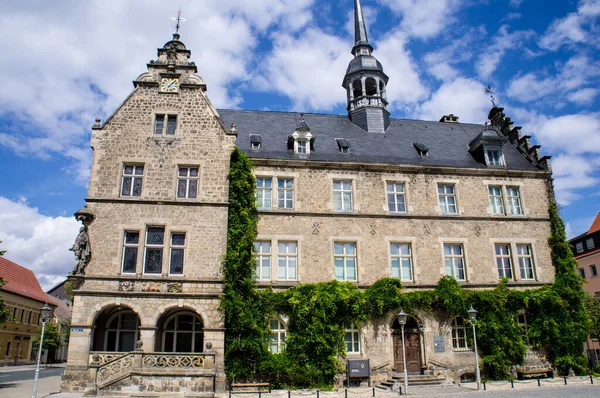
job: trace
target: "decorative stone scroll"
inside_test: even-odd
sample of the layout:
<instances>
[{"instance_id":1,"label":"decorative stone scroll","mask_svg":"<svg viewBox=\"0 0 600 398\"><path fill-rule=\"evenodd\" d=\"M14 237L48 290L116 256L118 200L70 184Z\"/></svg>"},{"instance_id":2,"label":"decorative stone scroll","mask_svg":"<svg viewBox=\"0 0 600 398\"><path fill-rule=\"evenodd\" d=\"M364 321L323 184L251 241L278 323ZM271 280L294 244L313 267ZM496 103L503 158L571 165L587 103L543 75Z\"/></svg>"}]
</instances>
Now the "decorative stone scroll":
<instances>
[{"instance_id":1,"label":"decorative stone scroll","mask_svg":"<svg viewBox=\"0 0 600 398\"><path fill-rule=\"evenodd\" d=\"M173 282L167 284L167 291L170 293L183 293L183 284L179 282Z\"/></svg>"},{"instance_id":2,"label":"decorative stone scroll","mask_svg":"<svg viewBox=\"0 0 600 398\"><path fill-rule=\"evenodd\" d=\"M204 358L200 355L171 355L149 354L144 354L142 360L142 367L151 369L158 368L182 369L191 368L204 368Z\"/></svg>"},{"instance_id":3,"label":"decorative stone scroll","mask_svg":"<svg viewBox=\"0 0 600 398\"><path fill-rule=\"evenodd\" d=\"M107 363L99 368L97 375L97 385L100 387L104 385L109 384L110 382L130 373L133 368L134 364L133 356L131 354L127 354L111 362Z\"/></svg>"},{"instance_id":4,"label":"decorative stone scroll","mask_svg":"<svg viewBox=\"0 0 600 398\"><path fill-rule=\"evenodd\" d=\"M118 290L122 292L133 292L134 290L134 282L130 281L120 281L118 286Z\"/></svg>"}]
</instances>

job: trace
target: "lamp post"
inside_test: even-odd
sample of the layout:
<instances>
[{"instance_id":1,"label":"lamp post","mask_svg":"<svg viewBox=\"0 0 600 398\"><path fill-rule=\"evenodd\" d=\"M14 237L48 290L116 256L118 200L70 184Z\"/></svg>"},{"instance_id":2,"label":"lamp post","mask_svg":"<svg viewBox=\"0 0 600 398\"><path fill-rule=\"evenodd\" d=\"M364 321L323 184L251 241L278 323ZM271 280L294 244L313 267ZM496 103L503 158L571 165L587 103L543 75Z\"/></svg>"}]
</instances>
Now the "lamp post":
<instances>
[{"instance_id":1,"label":"lamp post","mask_svg":"<svg viewBox=\"0 0 600 398\"><path fill-rule=\"evenodd\" d=\"M477 312L471 304L471 308L467 311L473 330L473 335L474 349L476 365L476 373L477 389L480 390L481 388L481 381L479 365L477 346L476 335L476 331L475 327L476 323Z\"/></svg>"},{"instance_id":2,"label":"lamp post","mask_svg":"<svg viewBox=\"0 0 600 398\"><path fill-rule=\"evenodd\" d=\"M402 346L403 361L404 379L404 394L408 393L408 382L407 367L406 360L405 347L404 328L407 321L407 315L402 309L401 312L397 314L397 318L398 322L401 326Z\"/></svg>"},{"instance_id":3,"label":"lamp post","mask_svg":"<svg viewBox=\"0 0 600 398\"><path fill-rule=\"evenodd\" d=\"M37 387L39 376L39 371L42 352L45 327L46 322L51 319L53 311L52 307L51 307L46 303L42 309L41 308L41 313L42 329L40 337L40 343L36 368L33 387L32 398L37 398Z\"/></svg>"}]
</instances>

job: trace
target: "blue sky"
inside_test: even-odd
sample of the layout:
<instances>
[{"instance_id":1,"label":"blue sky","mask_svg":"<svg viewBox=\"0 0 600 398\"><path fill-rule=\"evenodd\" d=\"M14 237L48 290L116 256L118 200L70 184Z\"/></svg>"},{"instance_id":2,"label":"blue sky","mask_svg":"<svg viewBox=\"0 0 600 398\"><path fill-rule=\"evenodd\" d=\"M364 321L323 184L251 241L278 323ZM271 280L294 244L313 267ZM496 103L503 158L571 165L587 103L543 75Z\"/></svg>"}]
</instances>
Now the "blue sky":
<instances>
[{"instance_id":1,"label":"blue sky","mask_svg":"<svg viewBox=\"0 0 600 398\"><path fill-rule=\"evenodd\" d=\"M156 49L170 39L175 24L170 20L181 4L186 20L180 34L208 87L208 96L218 108L268 109L345 114L345 94L341 84L353 43L353 0L181 0L179 5L167 0L55 0L25 0L4 4L0 19L1 51L0 120L0 239L7 258L35 270L45 287L59 281L73 266L73 256L69 250L79 228L71 214L84 204L92 154L88 144L94 117L106 118L132 90L131 81L146 70L145 64L156 56ZM600 0L362 0L371 43L390 78L388 93L393 117L438 120L443 114L454 113L464 122L484 123L491 104L484 87L491 85L506 114L542 147L542 153L552 155L557 196L571 236L586 231L600 208L600 78L599 34Z\"/></svg>"}]
</instances>

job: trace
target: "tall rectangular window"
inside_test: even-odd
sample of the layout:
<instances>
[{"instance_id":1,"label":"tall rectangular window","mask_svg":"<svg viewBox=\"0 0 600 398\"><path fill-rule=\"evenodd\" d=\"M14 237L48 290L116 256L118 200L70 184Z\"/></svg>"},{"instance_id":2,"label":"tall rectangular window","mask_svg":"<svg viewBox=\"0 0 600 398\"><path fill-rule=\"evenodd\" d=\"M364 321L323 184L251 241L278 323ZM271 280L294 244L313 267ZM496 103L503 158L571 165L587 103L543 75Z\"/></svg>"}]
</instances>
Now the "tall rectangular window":
<instances>
[{"instance_id":1,"label":"tall rectangular window","mask_svg":"<svg viewBox=\"0 0 600 398\"><path fill-rule=\"evenodd\" d=\"M463 247L462 244L444 244L444 256L446 271L447 275L451 276L460 281L466 280L465 272L464 257Z\"/></svg>"},{"instance_id":2,"label":"tall rectangular window","mask_svg":"<svg viewBox=\"0 0 600 398\"><path fill-rule=\"evenodd\" d=\"M586 275L585 270L582 266L582 268L579 268L579 272L581 277L584 279L586 279Z\"/></svg>"},{"instance_id":3,"label":"tall rectangular window","mask_svg":"<svg viewBox=\"0 0 600 398\"><path fill-rule=\"evenodd\" d=\"M512 269L511 256L510 245L506 244L495 244L495 255L499 278L507 278L512 279Z\"/></svg>"},{"instance_id":4,"label":"tall rectangular window","mask_svg":"<svg viewBox=\"0 0 600 398\"><path fill-rule=\"evenodd\" d=\"M334 205L334 210L341 212L349 212L353 210L352 197L352 181L333 181Z\"/></svg>"},{"instance_id":5,"label":"tall rectangular window","mask_svg":"<svg viewBox=\"0 0 600 398\"><path fill-rule=\"evenodd\" d=\"M164 227L147 227L146 237L145 256L144 272L148 274L160 274L162 271L162 267L164 243L164 234L165 230Z\"/></svg>"},{"instance_id":6,"label":"tall rectangular window","mask_svg":"<svg viewBox=\"0 0 600 398\"><path fill-rule=\"evenodd\" d=\"M438 193L440 206L442 214L457 214L457 210L455 189L455 185L445 185L441 184L443 185L438 185Z\"/></svg>"},{"instance_id":7,"label":"tall rectangular window","mask_svg":"<svg viewBox=\"0 0 600 398\"><path fill-rule=\"evenodd\" d=\"M504 164L502 153L500 150L487 150L488 165L493 166L503 166Z\"/></svg>"},{"instance_id":8,"label":"tall rectangular window","mask_svg":"<svg viewBox=\"0 0 600 398\"><path fill-rule=\"evenodd\" d=\"M343 322L344 334L344 340L346 347L346 353L359 354L360 352L360 331L356 325L356 324L349 322Z\"/></svg>"},{"instance_id":9,"label":"tall rectangular window","mask_svg":"<svg viewBox=\"0 0 600 398\"><path fill-rule=\"evenodd\" d=\"M502 190L502 186L490 186L488 190L489 190L489 199L491 208L493 214L500 215L504 215L504 210Z\"/></svg>"},{"instance_id":10,"label":"tall rectangular window","mask_svg":"<svg viewBox=\"0 0 600 398\"><path fill-rule=\"evenodd\" d=\"M507 199L508 203L509 211L511 215L522 215L522 208L520 195L520 191L519 187L507 187Z\"/></svg>"},{"instance_id":11,"label":"tall rectangular window","mask_svg":"<svg viewBox=\"0 0 600 398\"><path fill-rule=\"evenodd\" d=\"M121 196L141 196L142 188L144 165L129 165L125 164L123 167L122 182Z\"/></svg>"},{"instance_id":12,"label":"tall rectangular window","mask_svg":"<svg viewBox=\"0 0 600 398\"><path fill-rule=\"evenodd\" d=\"M300 154L306 154L307 152L307 141L305 140L297 140L297 153Z\"/></svg>"},{"instance_id":13,"label":"tall rectangular window","mask_svg":"<svg viewBox=\"0 0 600 398\"><path fill-rule=\"evenodd\" d=\"M12 317L15 321L17 320L18 312L19 311L18 307L13 307Z\"/></svg>"},{"instance_id":14,"label":"tall rectangular window","mask_svg":"<svg viewBox=\"0 0 600 398\"><path fill-rule=\"evenodd\" d=\"M411 244L407 243L390 243L392 273L392 277L407 281L412 281L412 261Z\"/></svg>"},{"instance_id":15,"label":"tall rectangular window","mask_svg":"<svg viewBox=\"0 0 600 398\"><path fill-rule=\"evenodd\" d=\"M581 242L577 242L575 246L576 246L576 252L578 253L582 253L584 250L583 242L579 241Z\"/></svg>"},{"instance_id":16,"label":"tall rectangular window","mask_svg":"<svg viewBox=\"0 0 600 398\"><path fill-rule=\"evenodd\" d=\"M406 212L405 183L387 183L387 190L388 208L390 212L397 213L401 213Z\"/></svg>"},{"instance_id":17,"label":"tall rectangular window","mask_svg":"<svg viewBox=\"0 0 600 398\"><path fill-rule=\"evenodd\" d=\"M598 276L598 273L597 266L593 264L591 266L590 264L591 275L594 277Z\"/></svg>"},{"instance_id":18,"label":"tall rectangular window","mask_svg":"<svg viewBox=\"0 0 600 398\"><path fill-rule=\"evenodd\" d=\"M256 279L261 280L269 280L271 277L271 242L267 241L260 241L254 243L255 254L256 258Z\"/></svg>"},{"instance_id":19,"label":"tall rectangular window","mask_svg":"<svg viewBox=\"0 0 600 398\"><path fill-rule=\"evenodd\" d=\"M177 115L173 115L157 114L155 117L154 130L154 134L159 135L163 135L165 134L170 135L174 135L176 131L177 125Z\"/></svg>"},{"instance_id":20,"label":"tall rectangular window","mask_svg":"<svg viewBox=\"0 0 600 398\"><path fill-rule=\"evenodd\" d=\"M342 281L357 281L357 266L356 243L334 243L334 253L335 275L336 279Z\"/></svg>"},{"instance_id":21,"label":"tall rectangular window","mask_svg":"<svg viewBox=\"0 0 600 398\"><path fill-rule=\"evenodd\" d=\"M139 236L139 232L135 231L125 231L124 238L123 252L122 267L122 273L136 273L137 258L138 254Z\"/></svg>"},{"instance_id":22,"label":"tall rectangular window","mask_svg":"<svg viewBox=\"0 0 600 398\"><path fill-rule=\"evenodd\" d=\"M278 208L287 209L292 209L294 205L294 200L293 179L285 179L281 178L277 180L278 186Z\"/></svg>"},{"instance_id":23,"label":"tall rectangular window","mask_svg":"<svg viewBox=\"0 0 600 398\"><path fill-rule=\"evenodd\" d=\"M297 242L278 242L278 280L297 280L296 272L297 274Z\"/></svg>"},{"instance_id":24,"label":"tall rectangular window","mask_svg":"<svg viewBox=\"0 0 600 398\"><path fill-rule=\"evenodd\" d=\"M517 256L519 264L520 270L521 279L526 280L532 280L535 278L534 271L534 267L532 249L530 245L526 244L517 244Z\"/></svg>"},{"instance_id":25,"label":"tall rectangular window","mask_svg":"<svg viewBox=\"0 0 600 398\"><path fill-rule=\"evenodd\" d=\"M199 174L199 167L180 167L178 173L178 183L177 198L196 198L197 194Z\"/></svg>"},{"instance_id":26,"label":"tall rectangular window","mask_svg":"<svg viewBox=\"0 0 600 398\"><path fill-rule=\"evenodd\" d=\"M594 241L593 238L590 238L586 239L586 246L588 250L594 249L595 247Z\"/></svg>"},{"instance_id":27,"label":"tall rectangular window","mask_svg":"<svg viewBox=\"0 0 600 398\"><path fill-rule=\"evenodd\" d=\"M258 177L260 178L256 178L256 195L257 205L256 205L258 209L272 209L272 178Z\"/></svg>"},{"instance_id":28,"label":"tall rectangular window","mask_svg":"<svg viewBox=\"0 0 600 398\"><path fill-rule=\"evenodd\" d=\"M186 240L186 233L171 233L170 256L170 274L183 274Z\"/></svg>"}]
</instances>

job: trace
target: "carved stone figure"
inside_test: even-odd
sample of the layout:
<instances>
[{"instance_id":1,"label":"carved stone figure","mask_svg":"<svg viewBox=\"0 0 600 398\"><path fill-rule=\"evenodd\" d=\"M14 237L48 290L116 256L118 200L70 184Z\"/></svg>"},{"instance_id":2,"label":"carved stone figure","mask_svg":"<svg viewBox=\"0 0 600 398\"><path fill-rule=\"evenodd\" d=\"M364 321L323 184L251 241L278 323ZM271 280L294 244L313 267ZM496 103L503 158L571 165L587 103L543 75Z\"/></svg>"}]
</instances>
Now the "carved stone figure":
<instances>
[{"instance_id":1,"label":"carved stone figure","mask_svg":"<svg viewBox=\"0 0 600 398\"><path fill-rule=\"evenodd\" d=\"M75 257L76 261L76 265L71 275L85 275L85 269L91 258L91 250L90 245L89 238L86 227L82 227L74 243L73 247L69 250L74 252Z\"/></svg>"}]
</instances>

